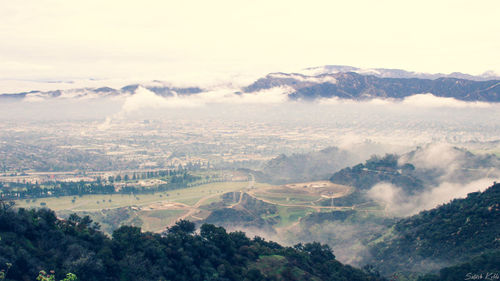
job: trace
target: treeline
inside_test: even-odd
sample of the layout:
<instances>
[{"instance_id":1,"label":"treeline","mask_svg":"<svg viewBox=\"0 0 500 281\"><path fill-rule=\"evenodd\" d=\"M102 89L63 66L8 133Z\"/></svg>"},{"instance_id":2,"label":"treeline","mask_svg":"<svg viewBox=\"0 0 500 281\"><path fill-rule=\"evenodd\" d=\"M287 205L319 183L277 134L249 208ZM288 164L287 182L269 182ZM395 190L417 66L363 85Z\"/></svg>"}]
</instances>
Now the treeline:
<instances>
[{"instance_id":1,"label":"treeline","mask_svg":"<svg viewBox=\"0 0 500 281\"><path fill-rule=\"evenodd\" d=\"M17 211L6 209L0 209L0 270L8 266L7 280L34 280L41 269L55 271L56 279L60 280L69 272L76 274L80 280L128 281L167 280L175 281L196 280L323 280L384 280L374 274L343 265L335 259L333 252L328 246L317 243L299 244L293 247L285 247L258 237L251 239L241 232L227 233L224 228L208 224L202 225L197 235L194 223L181 220L162 235L148 232L143 233L138 227L124 226L114 231L110 239L99 230L99 225L87 217L70 216L68 220L58 220L54 212L48 209L28 210L21 208Z\"/></svg>"},{"instance_id":2,"label":"treeline","mask_svg":"<svg viewBox=\"0 0 500 281\"><path fill-rule=\"evenodd\" d=\"M174 169L154 171L140 172L135 172L131 174L133 175L127 174L123 175L119 174L115 176L109 176L107 179L108 182L119 182L123 181L136 180L156 178L163 178L168 177L188 174L187 170L181 169ZM98 182L105 181L105 180L98 176L97 180Z\"/></svg>"},{"instance_id":3,"label":"treeline","mask_svg":"<svg viewBox=\"0 0 500 281\"><path fill-rule=\"evenodd\" d=\"M36 183L10 183L8 188L3 186L3 183L0 183L0 188L2 189L1 198L13 200L22 199L32 199L49 197L70 196L80 196L94 194L137 194L152 193L184 188L190 186L193 182L201 180L201 177L192 175L186 172L182 173L171 174L167 183L149 187L140 186L134 183L129 183L117 189L113 183L100 180L93 182L84 181L76 182L63 182L59 181L44 183L43 185Z\"/></svg>"}]
</instances>

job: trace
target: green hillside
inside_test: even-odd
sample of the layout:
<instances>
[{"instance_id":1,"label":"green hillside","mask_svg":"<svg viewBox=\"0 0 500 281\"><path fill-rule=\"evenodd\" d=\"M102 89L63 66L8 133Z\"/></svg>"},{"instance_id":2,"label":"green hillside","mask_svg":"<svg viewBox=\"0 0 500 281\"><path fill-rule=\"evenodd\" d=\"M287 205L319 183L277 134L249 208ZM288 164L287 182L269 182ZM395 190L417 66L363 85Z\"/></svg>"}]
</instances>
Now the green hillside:
<instances>
[{"instance_id":1,"label":"green hillside","mask_svg":"<svg viewBox=\"0 0 500 281\"><path fill-rule=\"evenodd\" d=\"M111 239L99 231L99 225L91 221L89 217L79 217L73 214L67 221L59 220L53 211L47 209L33 210L19 209L15 211L6 206L0 210L0 269L8 269L6 280L35 280L40 270L54 270L58 281L70 272L76 274L80 280L121 280L269 280L382 280L380 278L336 261L332 251L328 246L315 243L299 244L293 247L285 247L258 237L251 239L241 232L227 233L224 228L208 224L202 225L198 235L195 231L195 225L188 221L181 220L162 235L142 231L139 227L123 226L114 231Z\"/></svg>"},{"instance_id":2,"label":"green hillside","mask_svg":"<svg viewBox=\"0 0 500 281\"><path fill-rule=\"evenodd\" d=\"M489 252L496 251L496 257L500 248L500 184L496 183L483 192L470 193L465 199L456 199L435 209L424 211L414 216L400 220L383 238L372 242L370 252L372 256L369 262L374 263L381 272L386 274L398 271L419 272L435 271L440 268L470 261L475 257Z\"/></svg>"},{"instance_id":3,"label":"green hillside","mask_svg":"<svg viewBox=\"0 0 500 281\"><path fill-rule=\"evenodd\" d=\"M337 172L330 177L330 181L337 183L355 187L361 190L365 190L369 189L374 185L380 182L388 182L401 187L406 191L411 192L419 191L423 189L423 181L417 177L415 173L415 168L411 163L400 164L398 163L399 155L388 154L383 157L374 156L368 160L363 164L359 164L355 166L345 168Z\"/></svg>"}]
</instances>

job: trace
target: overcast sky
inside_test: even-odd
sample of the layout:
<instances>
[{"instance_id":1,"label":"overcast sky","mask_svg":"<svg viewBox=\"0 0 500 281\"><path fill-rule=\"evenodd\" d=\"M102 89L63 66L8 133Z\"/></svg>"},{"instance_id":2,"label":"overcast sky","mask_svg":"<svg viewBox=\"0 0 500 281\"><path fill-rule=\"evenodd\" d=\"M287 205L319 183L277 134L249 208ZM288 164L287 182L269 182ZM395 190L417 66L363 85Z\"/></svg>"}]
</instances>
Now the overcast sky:
<instances>
[{"instance_id":1,"label":"overcast sky","mask_svg":"<svg viewBox=\"0 0 500 281\"><path fill-rule=\"evenodd\" d=\"M169 77L178 76L200 79L230 73L235 75L295 70L311 66L338 64L366 67L398 68L426 72L451 72L456 71L477 74L490 70L500 73L500 0L405 1L401 0L353 1L300 1L244 0L161 1L145 0L138 1L90 0L0 0L0 80L42 79L49 80L90 78L105 79L152 79L169 80Z\"/></svg>"}]
</instances>

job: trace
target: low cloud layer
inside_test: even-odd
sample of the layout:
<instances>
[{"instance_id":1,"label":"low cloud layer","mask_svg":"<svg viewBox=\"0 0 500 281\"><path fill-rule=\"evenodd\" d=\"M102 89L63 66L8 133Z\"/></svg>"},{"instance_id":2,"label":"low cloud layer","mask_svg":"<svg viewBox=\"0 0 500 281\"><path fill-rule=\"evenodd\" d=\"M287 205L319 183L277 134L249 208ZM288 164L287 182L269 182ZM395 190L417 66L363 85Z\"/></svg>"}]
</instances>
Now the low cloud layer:
<instances>
[{"instance_id":1,"label":"low cloud layer","mask_svg":"<svg viewBox=\"0 0 500 281\"><path fill-rule=\"evenodd\" d=\"M208 87L201 93L188 95L182 94L165 97L155 94L148 89L139 87L136 93L94 92L90 90L66 90L56 97L45 98L36 93L31 94L24 102L10 102L0 105L10 119L21 118L50 119L99 118L100 129L107 129L115 121L138 118L143 119L167 118L204 119L208 118L227 121L244 120L285 123L295 126L300 123L305 128L322 126L325 130L321 134L330 134L329 145L346 146L373 141L392 145L415 146L425 143L439 141L457 143L471 141L490 141L498 139L498 115L500 104L469 103L450 99L444 99L428 95L423 95L429 102L412 104L412 97L403 101L376 99L364 101L346 100L334 98L312 102L293 101L287 97L294 89L286 87L277 87L253 93L241 93L239 87L227 86ZM399 147L390 151L399 152Z\"/></svg>"},{"instance_id":2,"label":"low cloud layer","mask_svg":"<svg viewBox=\"0 0 500 281\"><path fill-rule=\"evenodd\" d=\"M410 96L405 98L400 104L417 107L447 107L458 108L477 107L482 108L491 106L490 104L485 102L468 102L459 100L452 98L442 97L438 97L430 93L425 94L419 94Z\"/></svg>"},{"instance_id":3,"label":"low cloud layer","mask_svg":"<svg viewBox=\"0 0 500 281\"><path fill-rule=\"evenodd\" d=\"M467 151L445 143L430 143L401 156L398 161L400 166L410 162L416 168L415 172L426 183L426 188L422 191L411 196L401 188L392 184L384 182L377 184L370 189L367 194L370 198L385 204L386 211L391 215L400 216L412 215L422 210L426 210L448 202L455 198L464 198L469 192L481 191L492 185L492 182L500 180L499 159L490 155L475 155Z\"/></svg>"},{"instance_id":4,"label":"low cloud layer","mask_svg":"<svg viewBox=\"0 0 500 281\"><path fill-rule=\"evenodd\" d=\"M249 104L276 105L288 103L297 103L289 100L288 95L294 91L292 88L280 86L264 90L254 93L242 93L233 88L216 88L199 94L187 95L175 95L166 97L160 96L145 88L140 87L136 90L135 94L126 96L121 111L110 117L108 117L106 123L109 124L112 119L124 118L131 113L149 109L188 108L199 107L214 104ZM442 107L458 108L473 107L490 107L489 103L469 102L459 101L452 98L443 98L437 97L431 94L422 94L405 98L403 101L376 99L365 101L345 100L336 98L324 99L319 101L320 104L341 105L360 105L380 107L392 107L396 106L411 107L427 107L431 108ZM41 100L37 96L36 101Z\"/></svg>"},{"instance_id":5,"label":"low cloud layer","mask_svg":"<svg viewBox=\"0 0 500 281\"><path fill-rule=\"evenodd\" d=\"M426 93L424 94L417 94L406 97L403 100L375 98L361 101L337 98L337 97L321 99L319 102L322 104L361 104L383 106L388 106L397 105L409 107L424 108L486 108L492 106L492 103L482 102L471 102L458 100L454 98L442 97L435 96L431 93Z\"/></svg>"},{"instance_id":6,"label":"low cloud layer","mask_svg":"<svg viewBox=\"0 0 500 281\"><path fill-rule=\"evenodd\" d=\"M149 90L143 87L138 87L133 95L127 95L124 100L121 110L113 115L106 118L105 122L100 125L98 129L103 130L109 128L113 120L127 118L132 114L154 109L177 109L203 107L212 104L280 104L287 101L287 95L292 91L289 88L279 87L269 89L250 94L248 93L242 93L238 94L234 92L234 89L228 88L224 88L216 89L198 94L190 95L179 95L175 93L171 96L160 96Z\"/></svg>"},{"instance_id":7,"label":"low cloud layer","mask_svg":"<svg viewBox=\"0 0 500 281\"><path fill-rule=\"evenodd\" d=\"M388 214L396 216L406 216L415 214L423 210L428 210L450 201L456 198L465 198L468 193L482 191L491 186L494 181L499 179L489 178L484 178L464 184L445 182L433 187L428 188L423 192L412 196L406 195L402 189L390 183L380 183L372 187L367 194L370 198L383 203L385 206L385 210Z\"/></svg>"},{"instance_id":8,"label":"low cloud layer","mask_svg":"<svg viewBox=\"0 0 500 281\"><path fill-rule=\"evenodd\" d=\"M405 164L403 163L409 162L422 169L434 169L447 170L454 169L459 166L463 164L464 158L462 160L463 152L446 143L433 143L425 146L424 148L418 149L410 155L403 155L399 160L400 164Z\"/></svg>"},{"instance_id":9,"label":"low cloud layer","mask_svg":"<svg viewBox=\"0 0 500 281\"><path fill-rule=\"evenodd\" d=\"M124 102L120 114L126 114L131 113L137 111L158 108L165 108L188 107L195 107L203 105L195 100L182 98L175 94L171 97L165 98L155 94L155 93L140 86L135 92L135 94L127 97Z\"/></svg>"},{"instance_id":10,"label":"low cloud layer","mask_svg":"<svg viewBox=\"0 0 500 281\"><path fill-rule=\"evenodd\" d=\"M288 95L294 92L293 88L285 86L280 86L251 93L242 93L242 85L236 77L234 83L213 82L205 87L205 91L198 94L164 97L152 93L146 94L146 87L161 87L168 86L174 88L173 84L157 81L141 83L145 87L139 87L134 95L139 97L130 97L129 93L122 92L118 95L105 95L95 92L90 88L75 88L79 85L74 81L54 81L54 85L64 84L64 87L60 88L60 95L50 96L44 93L31 93L26 96L24 102L37 102L64 99L96 99L104 97L111 98L126 99L126 106L135 106L131 103L136 103L143 106L148 104L152 107L181 107L214 103L223 104L241 104L250 103L275 104L291 102ZM496 105L495 103L462 101L449 97L439 97L429 93L408 96L401 100L390 98L374 98L363 100L344 99L336 97L318 99L314 103L322 105L354 105L388 107L397 106L401 108L452 108L456 109L473 108L488 108ZM327 79L324 77L306 77L316 83L318 79ZM102 80L109 81L116 86L124 81ZM188 87L193 85L174 83L178 87ZM92 82L95 87L103 81L97 80ZM150 103L146 100L156 99L156 102ZM277 77L285 74L271 74ZM72 84L74 88L66 88ZM302 79L306 79L301 76L296 76Z\"/></svg>"},{"instance_id":11,"label":"low cloud layer","mask_svg":"<svg viewBox=\"0 0 500 281\"><path fill-rule=\"evenodd\" d=\"M175 93L171 96L166 97L157 95L153 92L143 87L139 87L134 94L126 97L122 107L122 113L125 114L147 109L156 108L187 108L198 107L213 104L279 104L287 101L287 94L291 92L290 88L278 87L269 89L250 94L246 93L235 93L235 90L230 88L221 88L212 90L198 94L188 95L179 95Z\"/></svg>"}]
</instances>

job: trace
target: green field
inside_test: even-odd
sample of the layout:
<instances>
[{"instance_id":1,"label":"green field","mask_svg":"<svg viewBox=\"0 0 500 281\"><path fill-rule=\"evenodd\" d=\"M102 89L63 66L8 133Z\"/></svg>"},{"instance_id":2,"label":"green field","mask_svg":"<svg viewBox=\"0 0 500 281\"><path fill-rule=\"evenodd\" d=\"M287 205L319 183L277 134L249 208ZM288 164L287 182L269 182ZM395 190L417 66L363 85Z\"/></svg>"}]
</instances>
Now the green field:
<instances>
[{"instance_id":1,"label":"green field","mask_svg":"<svg viewBox=\"0 0 500 281\"><path fill-rule=\"evenodd\" d=\"M291 207L281 206L277 205L278 212L270 215L262 216L263 219L275 218L279 219L279 223L275 226L280 227L287 227L294 223L298 222L300 218L304 217L316 211L313 209L305 207Z\"/></svg>"},{"instance_id":2,"label":"green field","mask_svg":"<svg viewBox=\"0 0 500 281\"><path fill-rule=\"evenodd\" d=\"M279 224L276 226L281 227L285 227L296 222L301 218L306 216L311 213L315 212L314 210L309 208L293 207L277 206L278 208L278 212L280 220Z\"/></svg>"},{"instance_id":3,"label":"green field","mask_svg":"<svg viewBox=\"0 0 500 281\"><path fill-rule=\"evenodd\" d=\"M147 206L153 203L162 202L177 202L189 205L193 205L199 200L205 197L226 192L236 191L247 187L249 182L221 182L217 183L213 183L187 188L152 194L139 194L135 195L125 194L101 195L86 195L79 197L68 196L45 198L38 198L35 202L23 200L16 201L16 206L27 208L33 208L42 207L41 203L44 202L45 206L55 211L65 210L82 211L97 211L103 209L118 208L128 206ZM76 202L71 202L74 197Z\"/></svg>"},{"instance_id":4,"label":"green field","mask_svg":"<svg viewBox=\"0 0 500 281\"><path fill-rule=\"evenodd\" d=\"M158 232L159 231L164 230L166 226L173 224L178 217L186 213L188 211L180 210L155 210L153 211L141 211L138 215L143 222L142 228L146 231Z\"/></svg>"},{"instance_id":5,"label":"green field","mask_svg":"<svg viewBox=\"0 0 500 281\"><path fill-rule=\"evenodd\" d=\"M159 232L175 222L179 217L187 213L190 208L186 206L193 206L204 198L203 204L218 201L223 193L241 190L248 187L248 182L218 182L193 187L152 194L124 194L102 195L68 196L61 197L41 198L34 200L20 200L16 201L16 206L26 208L34 208L47 207L57 212L58 216L65 217L72 213L76 213L81 216L88 215L95 221L101 224L104 231L110 234L115 229L121 225L131 225L138 226L147 231ZM177 209L148 208L154 203L168 203L183 203ZM111 213L115 209L116 214Z\"/></svg>"},{"instance_id":6,"label":"green field","mask_svg":"<svg viewBox=\"0 0 500 281\"><path fill-rule=\"evenodd\" d=\"M274 219L278 221L277 228L287 228L297 223L303 217L315 212L324 210L318 208L318 199L322 199L319 193L305 192L301 189L286 188L286 189L261 183L239 182L217 182L175 190L150 194L125 194L73 196L42 198L35 200L17 200L16 205L20 207L29 208L47 207L54 210L60 217L66 217L73 212L81 216L88 215L95 221L101 224L103 230L109 233L121 225L131 225L138 226L147 231L159 232L163 230L181 217L194 220L206 217L211 212L206 209L211 203L220 201L223 194L229 192L244 191L265 202L275 204L278 212L261 217L265 219Z\"/></svg>"},{"instance_id":7,"label":"green field","mask_svg":"<svg viewBox=\"0 0 500 281\"><path fill-rule=\"evenodd\" d=\"M318 181L314 182L309 182L283 185L281 186L263 186L255 190L250 191L255 197L269 203L285 206L296 206L313 207L318 206L320 201L324 200L324 198L339 197L347 195L352 188L347 186L339 185L324 181Z\"/></svg>"},{"instance_id":8,"label":"green field","mask_svg":"<svg viewBox=\"0 0 500 281\"><path fill-rule=\"evenodd\" d=\"M205 209L207 209L211 203L219 202L222 201L222 194L217 196L216 196L206 199L200 207L200 208Z\"/></svg>"},{"instance_id":9,"label":"green field","mask_svg":"<svg viewBox=\"0 0 500 281\"><path fill-rule=\"evenodd\" d=\"M309 205L313 205L313 202L322 198L319 196L313 196L301 194L287 193L255 193L255 197L267 200L276 204L294 204L307 206Z\"/></svg>"}]
</instances>

